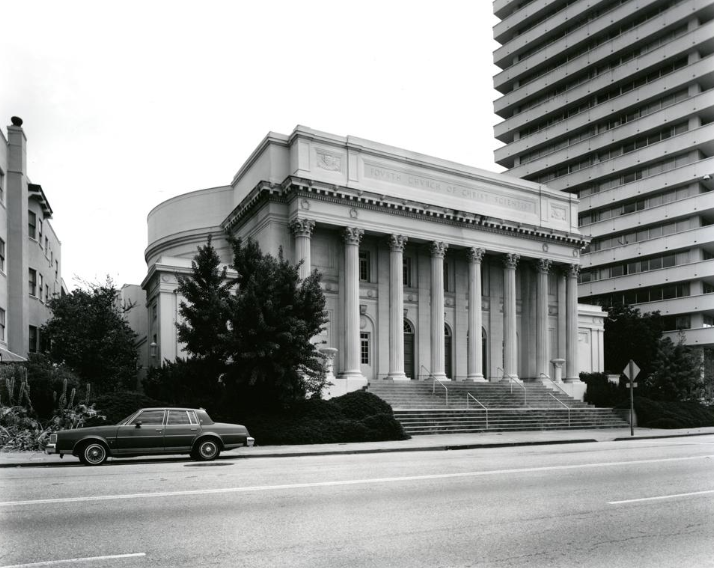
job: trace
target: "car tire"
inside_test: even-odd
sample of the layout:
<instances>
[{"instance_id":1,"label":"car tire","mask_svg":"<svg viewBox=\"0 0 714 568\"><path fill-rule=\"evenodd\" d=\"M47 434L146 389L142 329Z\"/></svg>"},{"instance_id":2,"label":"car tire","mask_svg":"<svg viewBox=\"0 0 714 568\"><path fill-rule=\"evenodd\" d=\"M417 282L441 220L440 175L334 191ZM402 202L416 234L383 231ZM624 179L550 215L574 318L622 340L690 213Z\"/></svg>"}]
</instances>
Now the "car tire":
<instances>
[{"instance_id":1,"label":"car tire","mask_svg":"<svg viewBox=\"0 0 714 568\"><path fill-rule=\"evenodd\" d=\"M190 456L195 460L200 461L211 461L217 458L220 454L220 448L218 440L214 438L203 438L197 442Z\"/></svg>"},{"instance_id":2,"label":"car tire","mask_svg":"<svg viewBox=\"0 0 714 568\"><path fill-rule=\"evenodd\" d=\"M105 445L100 442L90 442L84 445L83 445L79 453L79 459L84 465L95 466L101 465L106 462L108 455L108 451Z\"/></svg>"}]
</instances>

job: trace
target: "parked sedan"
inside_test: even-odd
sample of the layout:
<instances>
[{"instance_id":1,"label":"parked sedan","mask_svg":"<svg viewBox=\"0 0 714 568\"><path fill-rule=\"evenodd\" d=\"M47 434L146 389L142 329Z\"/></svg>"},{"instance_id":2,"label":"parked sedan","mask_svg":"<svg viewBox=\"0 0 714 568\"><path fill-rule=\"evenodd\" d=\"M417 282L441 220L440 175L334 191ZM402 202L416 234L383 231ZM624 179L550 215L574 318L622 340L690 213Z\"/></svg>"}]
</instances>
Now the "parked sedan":
<instances>
[{"instance_id":1,"label":"parked sedan","mask_svg":"<svg viewBox=\"0 0 714 568\"><path fill-rule=\"evenodd\" d=\"M243 425L213 422L204 409L172 408L148 408L139 410L115 425L101 426L64 430L51 434L49 443L45 450L47 454L73 455L86 465L101 465L109 457L132 457L146 455L189 454L194 460L209 461L218 457L221 451L246 446L253 446L254 440Z\"/></svg>"}]
</instances>

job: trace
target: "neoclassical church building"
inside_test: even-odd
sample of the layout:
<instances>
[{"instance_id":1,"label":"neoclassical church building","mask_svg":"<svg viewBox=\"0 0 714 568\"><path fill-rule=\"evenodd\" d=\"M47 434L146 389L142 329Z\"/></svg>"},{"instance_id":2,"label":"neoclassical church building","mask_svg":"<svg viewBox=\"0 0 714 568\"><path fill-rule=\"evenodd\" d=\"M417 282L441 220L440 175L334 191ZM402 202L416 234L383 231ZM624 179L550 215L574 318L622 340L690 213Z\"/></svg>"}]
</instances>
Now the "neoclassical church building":
<instances>
[{"instance_id":1,"label":"neoclassical church building","mask_svg":"<svg viewBox=\"0 0 714 568\"><path fill-rule=\"evenodd\" d=\"M584 387L577 377L580 371L603 371L603 313L599 307L577 304L577 285L581 251L588 241L578 232L578 202L574 196L538 184L350 136L342 137L299 126L289 135L268 133L228 185L183 194L159 204L148 216L147 275L143 282L148 316L149 366L183 355L174 326L178 319L177 276L190 273L192 259L209 234L226 265L231 261L226 234L255 239L264 251L276 255L282 246L285 257L295 262L302 260L302 277L314 269L322 272L329 322L319 341L333 363L333 395L357 389L374 380L427 380L474 381L561 379L573 395L581 398Z\"/></svg>"}]
</instances>

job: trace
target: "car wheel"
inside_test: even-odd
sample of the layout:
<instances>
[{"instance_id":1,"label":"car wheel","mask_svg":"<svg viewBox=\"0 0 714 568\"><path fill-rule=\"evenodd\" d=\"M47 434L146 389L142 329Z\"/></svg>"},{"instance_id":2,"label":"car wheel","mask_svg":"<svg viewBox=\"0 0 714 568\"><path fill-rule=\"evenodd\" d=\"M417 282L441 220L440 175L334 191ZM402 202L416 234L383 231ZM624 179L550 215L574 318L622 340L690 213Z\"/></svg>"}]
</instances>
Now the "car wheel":
<instances>
[{"instance_id":1,"label":"car wheel","mask_svg":"<svg viewBox=\"0 0 714 568\"><path fill-rule=\"evenodd\" d=\"M79 456L80 461L86 465L95 466L101 465L106 461L108 454L106 447L101 442L91 442L83 446Z\"/></svg>"},{"instance_id":2,"label":"car wheel","mask_svg":"<svg viewBox=\"0 0 714 568\"><path fill-rule=\"evenodd\" d=\"M217 439L212 438L207 438L199 441L191 454L192 458L199 461L210 461L215 459L220 455L220 450Z\"/></svg>"}]
</instances>

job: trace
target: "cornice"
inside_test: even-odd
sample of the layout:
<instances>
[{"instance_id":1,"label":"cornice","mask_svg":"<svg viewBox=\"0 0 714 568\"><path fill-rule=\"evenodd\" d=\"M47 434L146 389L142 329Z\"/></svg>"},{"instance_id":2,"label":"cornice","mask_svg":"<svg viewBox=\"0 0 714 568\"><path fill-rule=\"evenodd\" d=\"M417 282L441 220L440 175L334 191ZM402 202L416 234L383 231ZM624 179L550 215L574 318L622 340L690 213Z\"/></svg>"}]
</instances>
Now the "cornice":
<instances>
[{"instance_id":1,"label":"cornice","mask_svg":"<svg viewBox=\"0 0 714 568\"><path fill-rule=\"evenodd\" d=\"M241 226L244 221L258 205L266 201L277 201L286 203L291 200L303 196L312 199L334 203L350 202L352 206L375 211L387 210L393 214L416 219L426 219L432 222L476 229L497 234L512 235L516 234L520 237L542 241L562 243L581 248L590 243L590 238L583 235L570 233L553 229L543 229L529 224L515 223L500 219L392 197L382 194L354 189L290 175L283 183L276 184L265 181L259 182L225 219L221 226L229 233Z\"/></svg>"}]
</instances>

